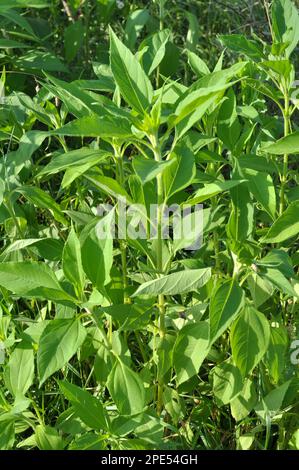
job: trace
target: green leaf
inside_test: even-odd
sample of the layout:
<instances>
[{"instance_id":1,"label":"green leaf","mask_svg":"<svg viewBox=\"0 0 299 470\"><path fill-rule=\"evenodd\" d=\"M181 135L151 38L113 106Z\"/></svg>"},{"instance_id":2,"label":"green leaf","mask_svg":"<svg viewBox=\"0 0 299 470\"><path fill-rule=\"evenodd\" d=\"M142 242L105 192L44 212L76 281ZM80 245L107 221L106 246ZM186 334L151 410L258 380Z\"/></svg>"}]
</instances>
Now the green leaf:
<instances>
[{"instance_id":1,"label":"green leaf","mask_svg":"<svg viewBox=\"0 0 299 470\"><path fill-rule=\"evenodd\" d=\"M277 155L290 154L299 153L299 130L289 135L280 139L274 143L266 143L261 147L261 151L272 154Z\"/></svg>"},{"instance_id":2,"label":"green leaf","mask_svg":"<svg viewBox=\"0 0 299 470\"><path fill-rule=\"evenodd\" d=\"M221 284L212 295L210 303L210 344L216 341L215 340L221 336L223 332L227 329L239 313L244 304L244 293L234 280L229 280Z\"/></svg>"},{"instance_id":3,"label":"green leaf","mask_svg":"<svg viewBox=\"0 0 299 470\"><path fill-rule=\"evenodd\" d=\"M232 89L229 89L227 94L219 110L218 116L217 127L217 132L219 137L228 149L232 151L236 144L240 135L241 129L236 109L236 97Z\"/></svg>"},{"instance_id":4,"label":"green leaf","mask_svg":"<svg viewBox=\"0 0 299 470\"><path fill-rule=\"evenodd\" d=\"M72 284L78 288L79 293L82 293L84 286L85 277L82 265L81 254L81 249L79 239L78 239L73 227L72 227L67 240L64 247L63 251L62 264L64 273L66 277Z\"/></svg>"},{"instance_id":5,"label":"green leaf","mask_svg":"<svg viewBox=\"0 0 299 470\"><path fill-rule=\"evenodd\" d=\"M262 277L271 282L271 284L290 297L296 297L297 295L292 285L289 281L283 274L280 270L276 269L268 268L259 274L262 276Z\"/></svg>"},{"instance_id":6,"label":"green leaf","mask_svg":"<svg viewBox=\"0 0 299 470\"><path fill-rule=\"evenodd\" d=\"M63 441L62 437L60 437L57 430L51 426L37 425L35 429L35 438L37 446L40 450L63 450L66 444Z\"/></svg>"},{"instance_id":7,"label":"green leaf","mask_svg":"<svg viewBox=\"0 0 299 470\"><path fill-rule=\"evenodd\" d=\"M104 409L102 404L100 400L89 393L85 390L69 382L65 381L59 381L59 386L61 391L64 395L71 403L76 414L87 426L95 430L108 429L108 424Z\"/></svg>"},{"instance_id":8,"label":"green leaf","mask_svg":"<svg viewBox=\"0 0 299 470\"><path fill-rule=\"evenodd\" d=\"M291 383L291 380L288 381L270 391L268 394L259 401L255 408L256 413L264 420L266 420L267 416L271 418L275 416L280 410L283 404L284 399L287 392Z\"/></svg>"},{"instance_id":9,"label":"green leaf","mask_svg":"<svg viewBox=\"0 0 299 470\"><path fill-rule=\"evenodd\" d=\"M0 39L0 49L5 49L22 48L26 48L31 47L27 44L16 41L8 39Z\"/></svg>"},{"instance_id":10,"label":"green leaf","mask_svg":"<svg viewBox=\"0 0 299 470\"><path fill-rule=\"evenodd\" d=\"M246 183L242 183L234 187L230 190L232 202L232 209L227 228L227 232L230 238L231 238L239 244L251 238L253 229L253 224L254 208ZM240 176L239 171L232 179L236 179Z\"/></svg>"},{"instance_id":11,"label":"green leaf","mask_svg":"<svg viewBox=\"0 0 299 470\"><path fill-rule=\"evenodd\" d=\"M72 319L58 319L52 320L46 327L41 335L37 357L37 364L40 381L41 386L47 378L67 364L67 363L76 352L82 344L85 338L86 332L84 328L81 324L80 319L76 318Z\"/></svg>"},{"instance_id":12,"label":"green leaf","mask_svg":"<svg viewBox=\"0 0 299 470\"><path fill-rule=\"evenodd\" d=\"M52 269L51 270L47 264L27 261L21 262L8 262L0 263L0 285L20 296L35 298L41 298L56 301L61 301L66 300L73 301L74 299L62 289Z\"/></svg>"},{"instance_id":13,"label":"green leaf","mask_svg":"<svg viewBox=\"0 0 299 470\"><path fill-rule=\"evenodd\" d=\"M145 114L151 104L153 95L153 91L151 83L138 61L131 52L117 37L110 27L110 62L112 71L116 82L124 99L137 111L141 114Z\"/></svg>"},{"instance_id":14,"label":"green leaf","mask_svg":"<svg viewBox=\"0 0 299 470\"><path fill-rule=\"evenodd\" d=\"M22 187L16 189L16 191L20 193L24 196L31 202L40 208L46 209L50 211L55 219L62 224L67 225L67 220L66 220L62 211L60 207L49 194L37 187L23 185Z\"/></svg>"},{"instance_id":15,"label":"green leaf","mask_svg":"<svg viewBox=\"0 0 299 470\"><path fill-rule=\"evenodd\" d=\"M244 386L240 394L234 399L230 402L230 406L232 415L236 421L240 421L247 417L254 407L257 401L257 395L255 387L254 382L249 379L247 379L244 384Z\"/></svg>"},{"instance_id":16,"label":"green leaf","mask_svg":"<svg viewBox=\"0 0 299 470\"><path fill-rule=\"evenodd\" d=\"M49 164L43 167L39 174L40 175L51 174L55 174L61 171L74 167L80 167L88 164L88 169L92 166L98 164L110 155L106 152L99 150L94 150L86 147L82 147L82 148L64 153L52 159Z\"/></svg>"},{"instance_id":17,"label":"green leaf","mask_svg":"<svg viewBox=\"0 0 299 470\"><path fill-rule=\"evenodd\" d=\"M287 208L275 221L265 236L261 240L262 243L280 243L290 238L298 235L299 229L299 201L293 201Z\"/></svg>"},{"instance_id":18,"label":"green leaf","mask_svg":"<svg viewBox=\"0 0 299 470\"><path fill-rule=\"evenodd\" d=\"M163 176L164 178L164 183L166 187L166 201L177 192L182 190L191 184L195 176L196 169L191 145L188 140L184 139L176 146L172 155L173 160L172 164L165 172Z\"/></svg>"},{"instance_id":19,"label":"green leaf","mask_svg":"<svg viewBox=\"0 0 299 470\"><path fill-rule=\"evenodd\" d=\"M146 159L140 156L138 156L133 158L133 167L136 173L144 184L150 181L155 178L158 174L163 173L165 169L174 164L174 161L172 160L163 161L159 162L155 160L150 159Z\"/></svg>"},{"instance_id":20,"label":"green leaf","mask_svg":"<svg viewBox=\"0 0 299 470\"><path fill-rule=\"evenodd\" d=\"M107 113L101 117L95 114L91 114L78 119L73 120L56 130L51 132L54 135L76 136L81 137L85 136L92 137L101 137L104 139L117 138L122 139L126 139L133 136L131 129L131 123L125 118L121 116L116 117L111 114Z\"/></svg>"},{"instance_id":21,"label":"green leaf","mask_svg":"<svg viewBox=\"0 0 299 470\"><path fill-rule=\"evenodd\" d=\"M274 383L278 383L282 376L283 376L283 372L286 365L286 360L288 349L289 341L287 329L281 325L279 327L275 327L271 328L270 333L270 340L268 349L265 356L263 360Z\"/></svg>"},{"instance_id":22,"label":"green leaf","mask_svg":"<svg viewBox=\"0 0 299 470\"><path fill-rule=\"evenodd\" d=\"M209 341L209 323L201 321L197 323L186 325L179 331L174 348L173 355L173 363L176 373L176 381L178 385L186 381L193 376L197 374L203 361L208 354L210 348Z\"/></svg>"},{"instance_id":23,"label":"green leaf","mask_svg":"<svg viewBox=\"0 0 299 470\"><path fill-rule=\"evenodd\" d=\"M204 61L198 56L193 52L189 50L187 50L188 60L189 64L193 71L195 73L200 77L204 75L206 75L210 73L210 71L208 67Z\"/></svg>"},{"instance_id":24,"label":"green leaf","mask_svg":"<svg viewBox=\"0 0 299 470\"><path fill-rule=\"evenodd\" d=\"M276 195L274 186L272 178L269 174L251 169L245 168L243 171L244 176L248 181L247 185L249 190L270 216L274 220L276 216Z\"/></svg>"},{"instance_id":25,"label":"green leaf","mask_svg":"<svg viewBox=\"0 0 299 470\"><path fill-rule=\"evenodd\" d=\"M96 433L91 432L87 432L75 438L70 444L68 448L68 450L93 450L91 451L98 450L103 450L105 449L105 445L103 441L103 437L100 435Z\"/></svg>"},{"instance_id":26,"label":"green leaf","mask_svg":"<svg viewBox=\"0 0 299 470\"><path fill-rule=\"evenodd\" d=\"M238 396L241 392L243 388L242 376L238 368L231 363L227 361L222 363L214 368L212 372L213 384L213 392L216 399L220 406L227 405Z\"/></svg>"},{"instance_id":27,"label":"green leaf","mask_svg":"<svg viewBox=\"0 0 299 470\"><path fill-rule=\"evenodd\" d=\"M199 289L208 282L211 277L211 268L205 268L203 269L196 269L181 271L166 275L154 280L148 281L141 285L132 296L133 297L140 295L149 295L154 296L162 294L167 295L173 295L186 293Z\"/></svg>"},{"instance_id":28,"label":"green leaf","mask_svg":"<svg viewBox=\"0 0 299 470\"><path fill-rule=\"evenodd\" d=\"M149 75L159 66L164 57L165 53L165 47L167 42L169 38L170 30L163 30L149 36L144 39L140 45L139 49L142 55L141 59L144 70Z\"/></svg>"},{"instance_id":29,"label":"green leaf","mask_svg":"<svg viewBox=\"0 0 299 470\"><path fill-rule=\"evenodd\" d=\"M24 55L18 58L14 63L18 68L23 68L27 70L35 70L39 72L42 70L46 71L59 72L68 72L67 68L60 59L53 54L49 52L37 51L38 50L33 50Z\"/></svg>"},{"instance_id":30,"label":"green leaf","mask_svg":"<svg viewBox=\"0 0 299 470\"><path fill-rule=\"evenodd\" d=\"M82 260L83 268L87 276L94 286L98 288L101 292L105 286L110 282L110 273L113 261L113 242L111 226L115 212L111 211L97 223L96 227L91 227L87 236L82 242Z\"/></svg>"},{"instance_id":31,"label":"green leaf","mask_svg":"<svg viewBox=\"0 0 299 470\"><path fill-rule=\"evenodd\" d=\"M287 43L286 52L288 58L292 52L295 48L298 42L299 38L299 18L298 11L296 7L291 0L274 0L271 8L272 28L274 35L273 39L278 43Z\"/></svg>"},{"instance_id":32,"label":"green leaf","mask_svg":"<svg viewBox=\"0 0 299 470\"><path fill-rule=\"evenodd\" d=\"M233 180L221 181L215 181L211 183L205 184L204 187L197 190L193 197L186 202L191 205L200 203L215 196L220 193L229 190L243 182L245 180L237 180Z\"/></svg>"},{"instance_id":33,"label":"green leaf","mask_svg":"<svg viewBox=\"0 0 299 470\"><path fill-rule=\"evenodd\" d=\"M151 18L147 9L137 9L132 12L128 17L126 23L125 29L126 37L125 35L126 41L126 45L132 50L134 47L137 39L142 30L149 20Z\"/></svg>"},{"instance_id":34,"label":"green leaf","mask_svg":"<svg viewBox=\"0 0 299 470\"><path fill-rule=\"evenodd\" d=\"M19 347L16 347L11 355L8 363L5 369L4 375L5 385L15 397L18 395L25 395L25 394L32 384L34 379L34 353L32 349L21 344Z\"/></svg>"},{"instance_id":35,"label":"green leaf","mask_svg":"<svg viewBox=\"0 0 299 470\"><path fill-rule=\"evenodd\" d=\"M13 446L15 441L15 426L14 422L10 421L4 421L0 422L0 450L8 450L12 449Z\"/></svg>"},{"instance_id":36,"label":"green leaf","mask_svg":"<svg viewBox=\"0 0 299 470\"><path fill-rule=\"evenodd\" d=\"M234 362L241 372L244 378L249 374L250 374L265 354L269 345L270 333L270 327L268 322L264 315L250 306L246 306L231 327L230 340Z\"/></svg>"},{"instance_id":37,"label":"green leaf","mask_svg":"<svg viewBox=\"0 0 299 470\"><path fill-rule=\"evenodd\" d=\"M145 390L143 382L138 374L131 369L126 365L117 357L113 368L108 377L107 384L108 389L120 413L124 415L132 415L140 413L143 411L145 404Z\"/></svg>"},{"instance_id":38,"label":"green leaf","mask_svg":"<svg viewBox=\"0 0 299 470\"><path fill-rule=\"evenodd\" d=\"M67 62L71 62L75 58L79 51L83 43L84 38L85 34L85 29L83 24L80 19L75 22L70 24L64 31L64 41L65 57Z\"/></svg>"},{"instance_id":39,"label":"green leaf","mask_svg":"<svg viewBox=\"0 0 299 470\"><path fill-rule=\"evenodd\" d=\"M263 56L263 50L261 45L257 42L251 39L248 39L244 36L240 34L232 34L230 35L220 35L219 38L223 44L223 45L236 52L244 55L254 60L260 60Z\"/></svg>"}]
</instances>

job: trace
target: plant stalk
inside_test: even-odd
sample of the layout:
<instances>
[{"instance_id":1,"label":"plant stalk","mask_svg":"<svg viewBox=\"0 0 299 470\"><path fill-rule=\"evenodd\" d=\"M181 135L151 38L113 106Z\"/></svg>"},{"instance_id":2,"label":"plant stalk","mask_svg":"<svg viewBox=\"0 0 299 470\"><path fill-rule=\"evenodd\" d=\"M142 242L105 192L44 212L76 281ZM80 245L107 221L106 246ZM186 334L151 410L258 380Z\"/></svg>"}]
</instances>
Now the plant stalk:
<instances>
[{"instance_id":1,"label":"plant stalk","mask_svg":"<svg viewBox=\"0 0 299 470\"><path fill-rule=\"evenodd\" d=\"M287 183L288 173L288 154L284 154L283 159L283 168L281 176L281 183L279 199L279 215L280 215L284 212L285 204L285 188ZM284 119L284 137L288 136L289 134L290 129L289 112L289 99L288 94L285 94L285 101L283 117Z\"/></svg>"},{"instance_id":2,"label":"plant stalk","mask_svg":"<svg viewBox=\"0 0 299 470\"><path fill-rule=\"evenodd\" d=\"M162 224L163 218L164 196L162 175L158 174L156 179L157 183L157 243L156 264L156 268L160 276L163 272L163 240L162 233L163 229ZM163 294L158 295L159 323L159 333L160 339L162 342L166 334L165 319L165 298ZM158 381L157 404L157 412L159 416L163 408L163 400L164 382L163 377L160 376L158 366ZM157 134L151 136L151 141L153 148L154 157L156 161L162 161L161 150L159 144Z\"/></svg>"}]
</instances>

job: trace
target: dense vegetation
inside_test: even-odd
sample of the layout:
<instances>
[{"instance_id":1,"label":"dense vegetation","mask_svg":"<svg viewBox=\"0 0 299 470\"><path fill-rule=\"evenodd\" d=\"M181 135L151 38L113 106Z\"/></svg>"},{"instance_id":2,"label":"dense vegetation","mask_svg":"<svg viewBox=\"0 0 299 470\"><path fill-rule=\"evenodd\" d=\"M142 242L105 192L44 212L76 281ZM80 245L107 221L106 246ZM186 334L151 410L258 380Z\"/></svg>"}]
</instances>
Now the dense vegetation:
<instances>
[{"instance_id":1,"label":"dense vegetation","mask_svg":"<svg viewBox=\"0 0 299 470\"><path fill-rule=\"evenodd\" d=\"M299 90L295 72L298 64L299 18L296 3L289 0L257 1L191 1L157 0L152 2L103 0L0 0L1 111L0 210L1 249L0 282L0 449L299 449L299 394L298 247L299 213L298 168L299 139L298 120ZM188 249L194 238L164 238L163 208L172 204L182 208L202 204L202 245ZM127 205L131 237L112 236L114 217L118 223L124 197ZM146 239L133 237L143 215ZM149 215L152 204L159 205L155 221ZM103 215L98 208L105 202L113 209ZM143 210L133 212L136 202ZM153 224L157 235L150 237Z\"/></svg>"}]
</instances>

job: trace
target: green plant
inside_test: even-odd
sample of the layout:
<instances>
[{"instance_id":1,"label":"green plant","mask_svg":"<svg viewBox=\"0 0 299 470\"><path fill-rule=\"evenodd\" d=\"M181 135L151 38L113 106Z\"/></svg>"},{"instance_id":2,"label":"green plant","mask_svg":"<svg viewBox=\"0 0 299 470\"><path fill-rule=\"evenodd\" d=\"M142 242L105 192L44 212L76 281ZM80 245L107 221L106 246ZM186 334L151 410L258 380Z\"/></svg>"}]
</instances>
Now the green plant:
<instances>
[{"instance_id":1,"label":"green plant","mask_svg":"<svg viewBox=\"0 0 299 470\"><path fill-rule=\"evenodd\" d=\"M295 67L290 58L298 43L299 20L297 9L290 0L274 0L270 15L271 44L258 37L250 38L237 34L220 36L221 43L243 59L223 67L223 50L212 72L196 51L191 32L187 37L188 70L184 82L162 72L173 35L164 25L165 2L159 2L158 27L137 44L138 37L150 18L145 8L127 18L124 43L110 27L109 63L93 64L97 80L82 79L69 82L45 72L37 77L39 91L32 97L20 91L4 99L2 132L1 195L0 221L3 244L0 268L1 303L0 334L7 356L3 369L0 399L0 448L20 447L46 449L183 449L281 449L298 447L298 366L291 359L292 342L298 335L298 172L296 154L299 150ZM202 245L188 251L195 237L164 238L163 213L172 203L181 208L203 204ZM129 214L127 224L136 229L144 219L145 238L118 236L124 228L121 213L124 198ZM106 202L113 207L106 215L96 213L96 207ZM66 59L72 62L74 49L68 50ZM156 219L151 214L151 205L157 204ZM118 237L112 237L116 216ZM1 80L5 88L6 74L4 69ZM107 236L99 237L99 229Z\"/></svg>"}]
</instances>

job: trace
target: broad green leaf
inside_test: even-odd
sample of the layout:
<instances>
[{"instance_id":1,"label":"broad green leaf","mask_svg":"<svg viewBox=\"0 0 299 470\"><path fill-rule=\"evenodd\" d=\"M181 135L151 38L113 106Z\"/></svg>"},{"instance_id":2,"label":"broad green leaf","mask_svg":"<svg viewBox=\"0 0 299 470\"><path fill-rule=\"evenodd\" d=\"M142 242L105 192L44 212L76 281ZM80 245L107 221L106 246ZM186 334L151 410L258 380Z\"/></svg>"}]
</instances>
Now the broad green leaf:
<instances>
[{"instance_id":1,"label":"broad green leaf","mask_svg":"<svg viewBox=\"0 0 299 470\"><path fill-rule=\"evenodd\" d=\"M59 155L51 160L49 164L43 167L39 174L39 175L50 174L55 174L61 171L74 167L80 167L83 165L89 165L88 168L97 164L104 160L109 154L106 152L99 150L94 150L86 147L82 147L81 149L70 151L63 154Z\"/></svg>"},{"instance_id":2,"label":"broad green leaf","mask_svg":"<svg viewBox=\"0 0 299 470\"><path fill-rule=\"evenodd\" d=\"M97 223L97 227L91 227L87 236L82 242L82 260L83 268L87 276L94 286L96 286L101 292L110 281L110 273L113 261L113 251L112 224L115 213L116 212L112 211Z\"/></svg>"},{"instance_id":3,"label":"broad green leaf","mask_svg":"<svg viewBox=\"0 0 299 470\"><path fill-rule=\"evenodd\" d=\"M118 358L117 359L108 377L107 386L111 396L121 414L126 415L132 415L140 413L143 411L145 404L145 387L139 375L126 365Z\"/></svg>"},{"instance_id":4,"label":"broad green leaf","mask_svg":"<svg viewBox=\"0 0 299 470\"><path fill-rule=\"evenodd\" d=\"M172 160L163 161L159 162L155 160L150 159L146 159L140 156L134 157L133 162L133 167L136 173L141 180L143 184L150 181L155 178L158 174L163 173L165 169L174 164L174 161Z\"/></svg>"},{"instance_id":5,"label":"broad green leaf","mask_svg":"<svg viewBox=\"0 0 299 470\"><path fill-rule=\"evenodd\" d=\"M295 48L298 42L299 38L299 17L297 8L295 4L290 0L274 0L271 8L272 28L274 35L273 40L279 43L287 43L286 52L288 58L292 52Z\"/></svg>"},{"instance_id":6,"label":"broad green leaf","mask_svg":"<svg viewBox=\"0 0 299 470\"><path fill-rule=\"evenodd\" d=\"M206 75L210 73L210 71L208 67L204 61L196 54L193 52L189 50L187 50L188 60L189 64L193 71L195 73L200 77L204 75Z\"/></svg>"},{"instance_id":7,"label":"broad green leaf","mask_svg":"<svg viewBox=\"0 0 299 470\"><path fill-rule=\"evenodd\" d=\"M299 152L299 131L297 131L292 133L287 136L280 139L274 143L266 143L261 147L261 151L267 153L276 155L291 154L295 154Z\"/></svg>"},{"instance_id":8,"label":"broad green leaf","mask_svg":"<svg viewBox=\"0 0 299 470\"><path fill-rule=\"evenodd\" d=\"M163 59L165 54L165 50L166 44L169 38L170 31L166 29L155 33L145 38L140 45L139 49L142 54L141 62L146 73L149 75L157 68Z\"/></svg>"},{"instance_id":9,"label":"broad green leaf","mask_svg":"<svg viewBox=\"0 0 299 470\"><path fill-rule=\"evenodd\" d=\"M226 83L221 84L201 89L188 89L178 101L177 106L175 110L175 115L173 124L177 125L189 115L196 110L196 120L199 120L203 115L211 104L216 101L218 97L223 95L224 91L231 85Z\"/></svg>"},{"instance_id":10,"label":"broad green leaf","mask_svg":"<svg viewBox=\"0 0 299 470\"><path fill-rule=\"evenodd\" d=\"M47 450L45 451L54 450L63 450L66 444L64 443L62 438L58 433L56 429L50 426L38 425L35 429L35 438L37 446L40 450Z\"/></svg>"},{"instance_id":11,"label":"broad green leaf","mask_svg":"<svg viewBox=\"0 0 299 470\"><path fill-rule=\"evenodd\" d=\"M34 41L39 41L39 38L36 36L32 27L25 17L21 14L20 14L13 10L14 6L12 3L11 8L11 9L10 9L6 11L1 10L1 16L3 16L11 22L17 25L29 34L31 37L30 39ZM1 7L2 5L5 2L1 2Z\"/></svg>"},{"instance_id":12,"label":"broad green leaf","mask_svg":"<svg viewBox=\"0 0 299 470\"><path fill-rule=\"evenodd\" d=\"M149 20L150 16L148 9L137 9L132 12L128 17L126 22L125 31L125 41L128 48L132 50L134 47L137 39L142 30Z\"/></svg>"},{"instance_id":13,"label":"broad green leaf","mask_svg":"<svg viewBox=\"0 0 299 470\"><path fill-rule=\"evenodd\" d=\"M186 381L193 376L197 374L202 363L208 353L210 348L209 341L209 323L201 321L197 323L186 325L179 331L174 348L173 357L173 363L176 373L176 381L178 385Z\"/></svg>"},{"instance_id":14,"label":"broad green leaf","mask_svg":"<svg viewBox=\"0 0 299 470\"><path fill-rule=\"evenodd\" d=\"M289 281L279 269L268 268L263 270L263 271L259 274L282 292L290 297L296 297L297 295L295 290L291 283Z\"/></svg>"},{"instance_id":15,"label":"broad green leaf","mask_svg":"<svg viewBox=\"0 0 299 470\"><path fill-rule=\"evenodd\" d=\"M27 131L21 138L19 142L19 148L15 151L8 153L7 158L8 165L7 170L8 175L17 176L24 167L25 163L29 162L32 155L42 144L48 136L48 132L42 131Z\"/></svg>"},{"instance_id":16,"label":"broad green leaf","mask_svg":"<svg viewBox=\"0 0 299 470\"><path fill-rule=\"evenodd\" d=\"M20 193L24 196L31 202L37 206L41 208L49 210L57 221L65 225L67 224L67 220L66 220L62 211L58 203L56 203L54 199L47 193L38 187L28 186L25 185L15 190Z\"/></svg>"},{"instance_id":17,"label":"broad green leaf","mask_svg":"<svg viewBox=\"0 0 299 470\"><path fill-rule=\"evenodd\" d=\"M288 278L292 278L295 274L291 259L286 252L282 249L274 249L269 252L261 259L256 261L256 265L259 267L266 268L278 269L282 274Z\"/></svg>"},{"instance_id":18,"label":"broad green leaf","mask_svg":"<svg viewBox=\"0 0 299 470\"><path fill-rule=\"evenodd\" d=\"M65 381L59 381L59 386L61 391L64 395L71 403L74 409L77 416L89 427L96 430L108 429L108 424L104 409L102 404L99 399L93 396L85 390L69 382Z\"/></svg>"},{"instance_id":19,"label":"broad green leaf","mask_svg":"<svg viewBox=\"0 0 299 470\"><path fill-rule=\"evenodd\" d=\"M215 196L220 193L229 190L245 181L243 180L237 180L230 180L224 181L218 180L211 183L205 184L204 187L197 190L193 197L186 202L191 205L200 203Z\"/></svg>"},{"instance_id":20,"label":"broad green leaf","mask_svg":"<svg viewBox=\"0 0 299 470\"><path fill-rule=\"evenodd\" d=\"M232 415L236 421L240 421L247 417L254 407L257 401L257 395L255 387L254 382L249 379L247 379L244 384L244 386L240 394L234 399L230 402L230 406Z\"/></svg>"},{"instance_id":21,"label":"broad green leaf","mask_svg":"<svg viewBox=\"0 0 299 470\"><path fill-rule=\"evenodd\" d=\"M119 324L118 331L132 331L141 330L145 328L149 323L152 312L152 304L140 304L134 303L136 304L118 304L105 307L101 307L102 310L113 318L113 320Z\"/></svg>"},{"instance_id":22,"label":"broad green leaf","mask_svg":"<svg viewBox=\"0 0 299 470\"><path fill-rule=\"evenodd\" d=\"M189 141L184 139L176 146L172 155L172 159L174 159L171 166L164 172L163 176L164 182L166 189L166 200L167 200L176 193L182 190L192 183L196 171L193 153Z\"/></svg>"},{"instance_id":23,"label":"broad green leaf","mask_svg":"<svg viewBox=\"0 0 299 470\"><path fill-rule=\"evenodd\" d=\"M273 418L280 410L283 404L284 399L287 392L291 383L291 380L288 380L281 385L277 387L272 390L264 397L259 401L255 408L256 413L265 421L267 417Z\"/></svg>"},{"instance_id":24,"label":"broad green leaf","mask_svg":"<svg viewBox=\"0 0 299 470\"><path fill-rule=\"evenodd\" d=\"M15 426L14 422L10 421L4 421L0 422L0 450L8 450L12 449L13 446L15 441Z\"/></svg>"},{"instance_id":25,"label":"broad green leaf","mask_svg":"<svg viewBox=\"0 0 299 470\"><path fill-rule=\"evenodd\" d=\"M262 46L258 42L251 39L248 39L244 36L240 34L233 34L229 35L222 35L218 37L224 45L230 49L240 54L242 54L254 60L260 60L263 56L263 51Z\"/></svg>"},{"instance_id":26,"label":"broad green leaf","mask_svg":"<svg viewBox=\"0 0 299 470\"><path fill-rule=\"evenodd\" d=\"M221 284L211 296L210 305L210 344L214 343L230 325L237 316L244 305L244 293L234 280L229 280Z\"/></svg>"},{"instance_id":27,"label":"broad green leaf","mask_svg":"<svg viewBox=\"0 0 299 470\"><path fill-rule=\"evenodd\" d=\"M37 356L37 363L40 385L55 372L65 366L72 356L74 356L84 341L86 334L85 328L81 324L80 319L75 318L73 319L58 319L52 320L46 327L41 336Z\"/></svg>"},{"instance_id":28,"label":"broad green leaf","mask_svg":"<svg viewBox=\"0 0 299 470\"><path fill-rule=\"evenodd\" d=\"M289 342L288 333L285 327L281 325L282 326L270 328L270 340L268 349L265 356L263 360L274 383L278 383L283 375L284 367L285 369Z\"/></svg>"},{"instance_id":29,"label":"broad green leaf","mask_svg":"<svg viewBox=\"0 0 299 470\"><path fill-rule=\"evenodd\" d=\"M290 61L288 60L272 60L270 61L264 61L259 64L259 66L267 71L271 71L275 73L275 75L282 76L288 81L292 72L292 65Z\"/></svg>"},{"instance_id":30,"label":"broad green leaf","mask_svg":"<svg viewBox=\"0 0 299 470\"><path fill-rule=\"evenodd\" d=\"M63 244L61 240L52 238L36 238L32 239L30 238L28 239L23 239L17 240L8 246L2 253L0 257L0 261L5 261L8 255L14 251L23 250L30 246L34 246L42 257L49 260L55 260L53 261L61 260L62 252L63 248Z\"/></svg>"},{"instance_id":31,"label":"broad green leaf","mask_svg":"<svg viewBox=\"0 0 299 470\"><path fill-rule=\"evenodd\" d=\"M110 62L112 71L116 82L124 99L137 111L141 114L145 114L149 108L152 101L153 91L151 83L140 64L131 52L117 37L110 27Z\"/></svg>"},{"instance_id":32,"label":"broad green leaf","mask_svg":"<svg viewBox=\"0 0 299 470\"><path fill-rule=\"evenodd\" d=\"M298 235L299 231L299 201L293 201L287 208L280 217L277 218L265 236L261 240L262 243L280 243L290 238Z\"/></svg>"},{"instance_id":33,"label":"broad green leaf","mask_svg":"<svg viewBox=\"0 0 299 470\"><path fill-rule=\"evenodd\" d=\"M253 299L254 305L257 308L269 299L273 293L273 287L271 283L267 280L262 278L262 277L255 273L253 273L247 280L249 287L252 299Z\"/></svg>"},{"instance_id":34,"label":"broad green leaf","mask_svg":"<svg viewBox=\"0 0 299 470\"><path fill-rule=\"evenodd\" d=\"M240 135L241 128L236 109L236 97L232 89L229 89L227 94L219 110L217 124L217 133L219 137L227 148L232 151L236 144Z\"/></svg>"},{"instance_id":35,"label":"broad green leaf","mask_svg":"<svg viewBox=\"0 0 299 470\"><path fill-rule=\"evenodd\" d=\"M126 139L133 136L131 129L131 124L127 119L120 116L117 117L107 113L106 115L100 116L93 114L71 121L58 129L52 132L53 135L80 136L79 137L87 136L90 137L101 137L104 139L117 138L122 139Z\"/></svg>"},{"instance_id":36,"label":"broad green leaf","mask_svg":"<svg viewBox=\"0 0 299 470\"><path fill-rule=\"evenodd\" d=\"M0 49L11 49L18 48L23 49L21 48L26 48L30 47L30 45L13 40L7 39L0 39Z\"/></svg>"},{"instance_id":37,"label":"broad green leaf","mask_svg":"<svg viewBox=\"0 0 299 470\"><path fill-rule=\"evenodd\" d=\"M132 202L130 197L124 188L120 183L114 179L110 177L104 176L103 175L90 173L85 175L84 174L85 178L89 180L94 185L99 188L105 193L115 198L121 197L125 198L127 202L131 203Z\"/></svg>"},{"instance_id":38,"label":"broad green leaf","mask_svg":"<svg viewBox=\"0 0 299 470\"><path fill-rule=\"evenodd\" d=\"M250 306L246 306L233 324L230 333L230 340L234 362L241 372L243 377L246 377L257 365L265 354L269 345L270 333L270 327L268 321L264 315Z\"/></svg>"},{"instance_id":39,"label":"broad green leaf","mask_svg":"<svg viewBox=\"0 0 299 470\"><path fill-rule=\"evenodd\" d=\"M82 265L81 254L81 249L79 240L72 226L67 239L63 250L62 264L64 273L66 277L72 284L78 288L79 293L82 293L84 286L85 277Z\"/></svg>"},{"instance_id":40,"label":"broad green leaf","mask_svg":"<svg viewBox=\"0 0 299 470\"><path fill-rule=\"evenodd\" d=\"M213 393L216 399L220 406L227 405L238 396L241 392L244 386L241 374L238 368L231 363L227 361L220 364L214 368L212 372L213 386Z\"/></svg>"},{"instance_id":41,"label":"broad green leaf","mask_svg":"<svg viewBox=\"0 0 299 470\"><path fill-rule=\"evenodd\" d=\"M41 298L56 301L62 301L64 300L73 301L74 299L62 289L53 271L47 264L27 261L22 262L8 262L0 263L0 285L18 295L33 298Z\"/></svg>"},{"instance_id":42,"label":"broad green leaf","mask_svg":"<svg viewBox=\"0 0 299 470\"><path fill-rule=\"evenodd\" d=\"M68 448L68 450L82 450L80 451L90 450L94 451L99 450L104 450L105 448L104 440L102 436L96 433L90 432L85 432L84 434L80 435L73 440L70 444Z\"/></svg>"},{"instance_id":43,"label":"broad green leaf","mask_svg":"<svg viewBox=\"0 0 299 470\"><path fill-rule=\"evenodd\" d=\"M75 58L79 51L83 43L85 33L85 29L81 19L80 19L70 24L64 31L64 43L65 57L67 62L71 62Z\"/></svg>"},{"instance_id":44,"label":"broad green leaf","mask_svg":"<svg viewBox=\"0 0 299 470\"><path fill-rule=\"evenodd\" d=\"M276 194L272 178L269 174L263 172L250 169L244 169L243 172L245 177L248 181L247 185L249 190L270 216L274 220L276 216Z\"/></svg>"},{"instance_id":45,"label":"broad green leaf","mask_svg":"<svg viewBox=\"0 0 299 470\"><path fill-rule=\"evenodd\" d=\"M34 353L32 349L21 344L19 347L16 347L11 355L8 363L5 369L4 376L5 383L7 387L15 397L18 395L25 395L27 391L33 383L34 377Z\"/></svg>"},{"instance_id":46,"label":"broad green leaf","mask_svg":"<svg viewBox=\"0 0 299 470\"><path fill-rule=\"evenodd\" d=\"M34 70L39 72L42 70L53 72L68 72L68 69L59 58L50 52L39 51L37 50L32 50L25 55L21 56L16 59L14 63L17 67L22 68L29 70Z\"/></svg>"},{"instance_id":47,"label":"broad green leaf","mask_svg":"<svg viewBox=\"0 0 299 470\"><path fill-rule=\"evenodd\" d=\"M198 290L199 289L208 282L211 276L211 268L205 268L203 269L194 269L176 272L168 275L166 275L154 280L148 281L141 285L135 292L132 297L135 297L139 295L150 295L154 296L162 294L167 295L176 295Z\"/></svg>"},{"instance_id":48,"label":"broad green leaf","mask_svg":"<svg viewBox=\"0 0 299 470\"><path fill-rule=\"evenodd\" d=\"M254 208L246 183L242 183L234 187L230 190L232 202L232 209L227 228L227 232L230 238L231 238L239 244L251 238L253 229L253 224ZM238 172L236 175L236 180L240 176Z\"/></svg>"}]
</instances>

